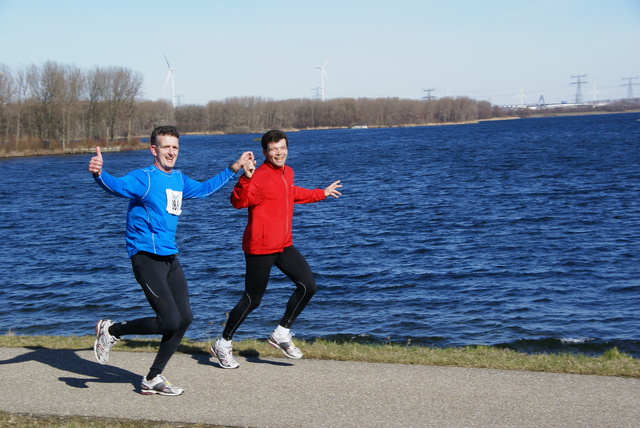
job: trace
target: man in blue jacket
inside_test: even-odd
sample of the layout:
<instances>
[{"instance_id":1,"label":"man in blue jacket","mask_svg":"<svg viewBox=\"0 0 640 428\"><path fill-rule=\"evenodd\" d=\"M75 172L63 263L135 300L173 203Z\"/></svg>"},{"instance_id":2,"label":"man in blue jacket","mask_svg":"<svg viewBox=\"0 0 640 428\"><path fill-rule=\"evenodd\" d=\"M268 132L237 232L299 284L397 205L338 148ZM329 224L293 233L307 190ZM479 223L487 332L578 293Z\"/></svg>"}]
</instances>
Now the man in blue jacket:
<instances>
[{"instance_id":1,"label":"man in blue jacket","mask_svg":"<svg viewBox=\"0 0 640 428\"><path fill-rule=\"evenodd\" d=\"M110 349L122 335L162 335L159 350L147 376L142 379L141 394L180 395L184 390L169 383L162 374L167 363L175 352L192 320L192 316L186 279L177 257L178 250L175 240L178 218L182 210L182 199L204 198L218 191L235 177L237 172L245 166L254 168L252 152L244 152L239 159L217 175L204 182L192 180L175 167L179 149L179 135L175 126L162 126L154 129L151 135L150 150L154 158L153 166L135 170L120 178L113 177L102 169L103 161L100 148L96 146L96 155L90 160L89 169L97 183L108 193L129 199L126 227L126 248L132 264L134 274L156 316L115 323L107 319L97 321L94 353L99 363L107 365Z\"/></svg>"}]
</instances>

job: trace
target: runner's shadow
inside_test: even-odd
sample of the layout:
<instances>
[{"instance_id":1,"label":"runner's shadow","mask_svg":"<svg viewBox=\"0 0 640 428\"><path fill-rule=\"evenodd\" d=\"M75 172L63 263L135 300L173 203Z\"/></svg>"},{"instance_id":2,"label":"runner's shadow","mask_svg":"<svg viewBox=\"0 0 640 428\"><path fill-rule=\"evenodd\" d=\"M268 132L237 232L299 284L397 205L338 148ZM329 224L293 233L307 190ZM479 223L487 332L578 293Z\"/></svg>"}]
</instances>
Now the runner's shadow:
<instances>
[{"instance_id":1,"label":"runner's shadow","mask_svg":"<svg viewBox=\"0 0 640 428\"><path fill-rule=\"evenodd\" d=\"M266 360L260 358L260 353L256 350L251 349L249 350L238 351L238 355L245 358L247 362L258 364L268 364L278 366L293 366L292 363L278 361ZM198 364L218 367L221 367L219 363L216 358L210 355L198 354L192 354L191 357L196 360Z\"/></svg>"},{"instance_id":2,"label":"runner's shadow","mask_svg":"<svg viewBox=\"0 0 640 428\"><path fill-rule=\"evenodd\" d=\"M101 364L81 358L76 351L84 351L85 349L68 350L66 349L50 349L39 347L27 347L31 352L26 353L4 361L0 361L0 365L15 364L32 361L39 362L50 366L61 371L78 374L80 377L58 377L59 380L74 388L89 388L89 383L116 383L131 384L135 390L139 392L140 375L134 373L117 367Z\"/></svg>"}]
</instances>

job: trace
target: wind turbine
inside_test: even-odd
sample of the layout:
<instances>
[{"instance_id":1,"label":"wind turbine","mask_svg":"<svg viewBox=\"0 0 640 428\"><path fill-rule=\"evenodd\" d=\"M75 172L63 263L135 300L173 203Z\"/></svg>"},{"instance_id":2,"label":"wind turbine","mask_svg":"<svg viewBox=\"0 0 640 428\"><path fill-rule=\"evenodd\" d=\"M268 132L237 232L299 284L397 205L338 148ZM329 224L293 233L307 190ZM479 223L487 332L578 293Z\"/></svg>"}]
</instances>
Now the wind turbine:
<instances>
[{"instance_id":1,"label":"wind turbine","mask_svg":"<svg viewBox=\"0 0 640 428\"><path fill-rule=\"evenodd\" d=\"M520 93L515 95L517 98L519 95L520 99L520 107L525 107L524 102L524 98L528 98L527 95L524 94L522 86L520 92Z\"/></svg>"},{"instance_id":2,"label":"wind turbine","mask_svg":"<svg viewBox=\"0 0 640 428\"><path fill-rule=\"evenodd\" d=\"M171 67L171 66L165 54L163 50L163 55L167 64L168 70L168 72L164 87L164 90L166 90L167 85L170 79L171 80L172 94L172 104L175 109L176 105L176 98L173 71L177 68L175 67Z\"/></svg>"},{"instance_id":3,"label":"wind turbine","mask_svg":"<svg viewBox=\"0 0 640 428\"><path fill-rule=\"evenodd\" d=\"M321 84L320 88L321 90L321 98L323 102L325 99L325 86L324 81L325 77L329 79L327 74L325 70L325 66L326 66L329 60L329 58L327 58L327 59L322 66L306 66L309 68L313 68L318 69L320 70Z\"/></svg>"},{"instance_id":4,"label":"wind turbine","mask_svg":"<svg viewBox=\"0 0 640 428\"><path fill-rule=\"evenodd\" d=\"M596 94L600 94L600 92L596 89L596 85L594 81L593 88L593 90L586 95L593 94L593 102L595 105L596 101Z\"/></svg>"}]
</instances>

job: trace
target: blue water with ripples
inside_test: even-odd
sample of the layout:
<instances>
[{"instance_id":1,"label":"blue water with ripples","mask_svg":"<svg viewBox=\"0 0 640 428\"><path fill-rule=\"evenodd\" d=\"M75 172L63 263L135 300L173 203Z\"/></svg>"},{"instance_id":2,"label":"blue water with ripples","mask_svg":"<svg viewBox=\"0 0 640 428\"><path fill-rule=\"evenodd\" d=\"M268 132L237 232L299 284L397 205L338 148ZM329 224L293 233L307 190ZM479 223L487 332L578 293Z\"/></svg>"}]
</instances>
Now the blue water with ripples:
<instances>
[{"instance_id":1,"label":"blue water with ripples","mask_svg":"<svg viewBox=\"0 0 640 428\"><path fill-rule=\"evenodd\" d=\"M340 178L344 197L296 207L293 241L310 262L320 290L293 327L297 338L390 342L438 347L476 345L498 345L529 352L571 351L597 354L614 346L640 358L640 113L510 120L464 125L405 128L302 131L290 133L289 163L296 172L296 185L322 188ZM91 335L96 318L123 320L150 315L150 309L133 276L124 247L126 200L108 195L95 184L86 167L91 154L0 159L0 229L5 240L4 284L0 289L0 333L59 335ZM189 281L195 320L186 335L195 340L208 340L219 336L226 315L242 294L244 261L240 245L247 211L233 209L228 202L232 184L208 199L185 201L178 231L180 258ZM220 170L251 148L262 161L257 135L182 136L179 167L193 179L204 180ZM265 338L281 317L292 286L276 268L261 307L251 314L237 333L235 339ZM116 176L152 163L148 151L105 153L105 169Z\"/></svg>"}]
</instances>

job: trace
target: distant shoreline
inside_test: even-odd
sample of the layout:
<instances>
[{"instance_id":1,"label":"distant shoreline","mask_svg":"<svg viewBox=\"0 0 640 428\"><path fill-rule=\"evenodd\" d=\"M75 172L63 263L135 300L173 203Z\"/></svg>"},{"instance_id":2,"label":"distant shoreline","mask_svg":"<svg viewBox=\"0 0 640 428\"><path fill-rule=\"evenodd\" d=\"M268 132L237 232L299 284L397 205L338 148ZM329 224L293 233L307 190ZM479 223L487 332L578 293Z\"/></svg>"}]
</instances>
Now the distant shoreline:
<instances>
[{"instance_id":1,"label":"distant shoreline","mask_svg":"<svg viewBox=\"0 0 640 428\"><path fill-rule=\"evenodd\" d=\"M608 112L604 111L582 112L566 112L551 114L547 113L543 114L538 114L534 113L526 117L512 116L481 119L473 121L417 124L411 124L392 126L368 126L367 129L402 128L433 126L446 126L476 124L476 123L498 121L521 119L532 119L548 117L582 116L597 115L640 113L640 110L630 110L622 112ZM103 146L99 143L93 144L89 146L63 149L44 150L46 149L0 152L0 159L27 157L60 155L79 154L89 154L94 152L96 144L101 146L103 152L109 151L113 152L137 150L143 150L149 148L146 142L138 141L140 147L124 146ZM351 129L348 127L321 127L323 128L300 129L286 129L285 132L295 132L334 129ZM231 133L225 134L218 132L188 132L181 135L235 135ZM145 139L149 137L138 137L138 140ZM250 132L249 134L260 133L258 132Z\"/></svg>"}]
</instances>

